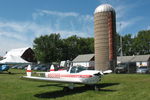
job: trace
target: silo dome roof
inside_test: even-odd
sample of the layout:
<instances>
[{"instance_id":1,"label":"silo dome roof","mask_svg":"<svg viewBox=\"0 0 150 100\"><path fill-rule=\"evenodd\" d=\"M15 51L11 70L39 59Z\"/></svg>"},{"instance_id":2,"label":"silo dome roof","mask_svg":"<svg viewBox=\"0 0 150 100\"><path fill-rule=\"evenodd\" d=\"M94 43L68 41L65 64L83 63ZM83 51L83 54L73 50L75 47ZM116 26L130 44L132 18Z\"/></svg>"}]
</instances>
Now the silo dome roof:
<instances>
[{"instance_id":1,"label":"silo dome roof","mask_svg":"<svg viewBox=\"0 0 150 100\"><path fill-rule=\"evenodd\" d=\"M100 12L104 12L111 11L115 12L114 8L110 5L108 4L101 4L103 5L99 5L95 10L94 14Z\"/></svg>"}]
</instances>

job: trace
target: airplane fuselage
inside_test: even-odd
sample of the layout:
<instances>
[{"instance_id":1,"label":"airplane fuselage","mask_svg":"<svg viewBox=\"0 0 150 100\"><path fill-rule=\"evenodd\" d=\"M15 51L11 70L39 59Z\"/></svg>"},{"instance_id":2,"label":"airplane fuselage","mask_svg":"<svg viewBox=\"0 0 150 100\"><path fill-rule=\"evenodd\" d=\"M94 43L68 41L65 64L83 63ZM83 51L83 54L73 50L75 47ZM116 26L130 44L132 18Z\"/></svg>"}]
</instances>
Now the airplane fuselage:
<instances>
[{"instance_id":1,"label":"airplane fuselage","mask_svg":"<svg viewBox=\"0 0 150 100\"><path fill-rule=\"evenodd\" d=\"M24 76L24 78L35 79L39 80L52 81L60 82L73 83L91 84L95 84L100 81L100 77L102 76L100 71L92 70L86 70L79 67L71 67L73 68L69 68L71 69L67 71L68 70L59 71L43 72L38 72L36 73L40 75L38 77L36 76L37 77L33 76ZM30 71L29 72L30 74Z\"/></svg>"},{"instance_id":2,"label":"airplane fuselage","mask_svg":"<svg viewBox=\"0 0 150 100\"><path fill-rule=\"evenodd\" d=\"M98 71L91 71L93 70L90 71L86 70L78 73L70 73L66 71L58 71L54 72L56 71L52 72L46 72L45 75L46 78L50 78L56 80L64 82L77 83L92 84L96 83L100 80L100 76L95 76L94 74L98 73Z\"/></svg>"}]
</instances>

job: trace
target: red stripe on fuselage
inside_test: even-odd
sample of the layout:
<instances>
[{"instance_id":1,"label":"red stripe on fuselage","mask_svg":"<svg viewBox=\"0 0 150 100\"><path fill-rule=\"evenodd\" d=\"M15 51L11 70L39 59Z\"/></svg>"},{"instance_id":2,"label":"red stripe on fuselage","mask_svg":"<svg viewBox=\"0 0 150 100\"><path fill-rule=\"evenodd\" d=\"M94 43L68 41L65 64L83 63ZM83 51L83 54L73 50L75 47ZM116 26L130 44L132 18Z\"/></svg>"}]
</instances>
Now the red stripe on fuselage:
<instances>
[{"instance_id":1,"label":"red stripe on fuselage","mask_svg":"<svg viewBox=\"0 0 150 100\"><path fill-rule=\"evenodd\" d=\"M56 71L54 69L50 69L50 71Z\"/></svg>"},{"instance_id":2,"label":"red stripe on fuselage","mask_svg":"<svg viewBox=\"0 0 150 100\"><path fill-rule=\"evenodd\" d=\"M61 77L65 77L78 78L89 78L93 76L91 75L61 75Z\"/></svg>"},{"instance_id":3,"label":"red stripe on fuselage","mask_svg":"<svg viewBox=\"0 0 150 100\"><path fill-rule=\"evenodd\" d=\"M65 69L60 69L57 71L63 71Z\"/></svg>"},{"instance_id":4,"label":"red stripe on fuselage","mask_svg":"<svg viewBox=\"0 0 150 100\"><path fill-rule=\"evenodd\" d=\"M68 74L70 75L64 74L65 75L55 74L48 74L48 77L51 78L59 78L63 77L74 78L89 78L93 76L91 75L74 75L76 74L72 75Z\"/></svg>"},{"instance_id":5,"label":"red stripe on fuselage","mask_svg":"<svg viewBox=\"0 0 150 100\"><path fill-rule=\"evenodd\" d=\"M33 72L30 70L26 70L26 72Z\"/></svg>"}]
</instances>

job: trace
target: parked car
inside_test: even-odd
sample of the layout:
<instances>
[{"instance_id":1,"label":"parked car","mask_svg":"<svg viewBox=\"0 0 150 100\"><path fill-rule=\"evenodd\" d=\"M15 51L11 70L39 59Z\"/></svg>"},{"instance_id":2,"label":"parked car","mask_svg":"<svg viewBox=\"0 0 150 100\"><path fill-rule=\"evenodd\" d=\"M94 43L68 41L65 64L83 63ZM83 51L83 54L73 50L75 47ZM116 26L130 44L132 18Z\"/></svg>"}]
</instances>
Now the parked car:
<instances>
[{"instance_id":1,"label":"parked car","mask_svg":"<svg viewBox=\"0 0 150 100\"><path fill-rule=\"evenodd\" d=\"M115 73L119 74L120 73L127 73L128 69L126 65L127 64L121 63L123 64L119 64L115 69Z\"/></svg>"},{"instance_id":2,"label":"parked car","mask_svg":"<svg viewBox=\"0 0 150 100\"><path fill-rule=\"evenodd\" d=\"M45 66L44 64L39 64L32 69L34 70L41 70L41 68Z\"/></svg>"},{"instance_id":3,"label":"parked car","mask_svg":"<svg viewBox=\"0 0 150 100\"><path fill-rule=\"evenodd\" d=\"M118 64L116 68L115 69L115 73L118 73L116 74L121 73L136 73L136 68L137 70L136 63L135 62L132 62L128 63L122 63Z\"/></svg>"},{"instance_id":4,"label":"parked car","mask_svg":"<svg viewBox=\"0 0 150 100\"><path fill-rule=\"evenodd\" d=\"M40 64L35 64L31 66L31 70L32 70Z\"/></svg>"},{"instance_id":5,"label":"parked car","mask_svg":"<svg viewBox=\"0 0 150 100\"><path fill-rule=\"evenodd\" d=\"M15 65L11 67L11 68L15 69L19 67L21 65Z\"/></svg>"},{"instance_id":6,"label":"parked car","mask_svg":"<svg viewBox=\"0 0 150 100\"><path fill-rule=\"evenodd\" d=\"M147 67L147 66L143 66L136 69L138 70L135 72L140 73L144 73L145 74L150 73L150 68Z\"/></svg>"},{"instance_id":7,"label":"parked car","mask_svg":"<svg viewBox=\"0 0 150 100\"><path fill-rule=\"evenodd\" d=\"M40 70L43 71L48 71L50 69L50 65L46 64L42 66Z\"/></svg>"},{"instance_id":8,"label":"parked car","mask_svg":"<svg viewBox=\"0 0 150 100\"><path fill-rule=\"evenodd\" d=\"M18 69L23 69L29 65L27 64L23 64L19 66Z\"/></svg>"}]
</instances>

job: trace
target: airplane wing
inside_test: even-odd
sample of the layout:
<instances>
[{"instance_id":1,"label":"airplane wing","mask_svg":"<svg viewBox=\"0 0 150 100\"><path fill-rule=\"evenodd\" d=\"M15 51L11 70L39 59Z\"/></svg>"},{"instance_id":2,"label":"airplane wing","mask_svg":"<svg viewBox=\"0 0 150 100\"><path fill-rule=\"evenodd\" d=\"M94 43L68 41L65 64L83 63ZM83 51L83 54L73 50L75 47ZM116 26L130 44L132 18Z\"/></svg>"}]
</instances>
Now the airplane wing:
<instances>
[{"instance_id":1,"label":"airplane wing","mask_svg":"<svg viewBox=\"0 0 150 100\"><path fill-rule=\"evenodd\" d=\"M24 76L22 77L23 79L36 80L49 81L56 82L69 83L82 83L82 82L78 80L79 81L75 80L69 80L61 79L53 78L39 77L29 76L31 77L27 76Z\"/></svg>"}]
</instances>

